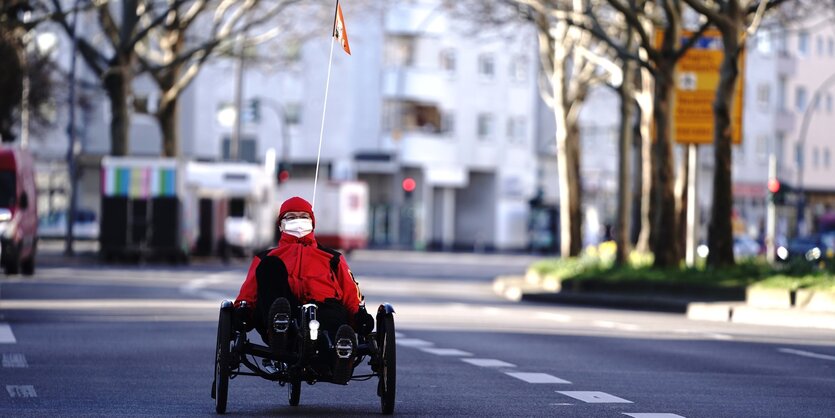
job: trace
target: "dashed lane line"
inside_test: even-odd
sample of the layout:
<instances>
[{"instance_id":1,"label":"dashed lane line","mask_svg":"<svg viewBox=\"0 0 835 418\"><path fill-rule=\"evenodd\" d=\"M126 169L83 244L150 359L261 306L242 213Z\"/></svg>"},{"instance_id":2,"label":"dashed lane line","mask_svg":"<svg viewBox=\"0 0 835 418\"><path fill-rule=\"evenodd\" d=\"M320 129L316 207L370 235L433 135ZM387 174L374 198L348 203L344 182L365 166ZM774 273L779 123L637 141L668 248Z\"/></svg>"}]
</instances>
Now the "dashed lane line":
<instances>
[{"instance_id":1,"label":"dashed lane line","mask_svg":"<svg viewBox=\"0 0 835 418\"><path fill-rule=\"evenodd\" d=\"M465 362L476 366L483 367L489 367L493 368L504 367L516 367L516 365L514 364L495 359L471 358L462 358L461 360Z\"/></svg>"},{"instance_id":2,"label":"dashed lane line","mask_svg":"<svg viewBox=\"0 0 835 418\"><path fill-rule=\"evenodd\" d=\"M408 347L412 347L416 348L433 346L434 343L427 341L419 339L407 338L395 339L397 345Z\"/></svg>"},{"instance_id":3,"label":"dashed lane line","mask_svg":"<svg viewBox=\"0 0 835 418\"><path fill-rule=\"evenodd\" d=\"M633 402L607 393L598 391L558 391L556 392L579 400L588 403L633 403Z\"/></svg>"},{"instance_id":4,"label":"dashed lane line","mask_svg":"<svg viewBox=\"0 0 835 418\"><path fill-rule=\"evenodd\" d=\"M609 321L600 320L592 322L594 325L601 328L622 330L627 331L637 331L641 329L638 325L625 323L620 323Z\"/></svg>"},{"instance_id":5,"label":"dashed lane line","mask_svg":"<svg viewBox=\"0 0 835 418\"><path fill-rule=\"evenodd\" d=\"M529 383L536 384L571 384L571 382L545 373L512 372L506 372L505 374Z\"/></svg>"},{"instance_id":6,"label":"dashed lane line","mask_svg":"<svg viewBox=\"0 0 835 418\"><path fill-rule=\"evenodd\" d=\"M625 415L635 418L686 418L680 415L669 413L622 413Z\"/></svg>"},{"instance_id":7,"label":"dashed lane line","mask_svg":"<svg viewBox=\"0 0 835 418\"><path fill-rule=\"evenodd\" d=\"M777 350L783 353L796 355L806 357L818 359L828 360L835 361L835 356L828 355L811 352L799 350L788 348L781 348Z\"/></svg>"},{"instance_id":8,"label":"dashed lane line","mask_svg":"<svg viewBox=\"0 0 835 418\"><path fill-rule=\"evenodd\" d=\"M25 368L29 366L24 355L20 353L3 353L2 358L2 368Z\"/></svg>"},{"instance_id":9,"label":"dashed lane line","mask_svg":"<svg viewBox=\"0 0 835 418\"><path fill-rule=\"evenodd\" d=\"M551 321L566 323L572 320L571 316L568 315L549 312L537 312L535 316L536 319L541 319Z\"/></svg>"},{"instance_id":10,"label":"dashed lane line","mask_svg":"<svg viewBox=\"0 0 835 418\"><path fill-rule=\"evenodd\" d=\"M13 344L17 342L13 332L9 324L7 323L0 323L0 343Z\"/></svg>"},{"instance_id":11,"label":"dashed lane line","mask_svg":"<svg viewBox=\"0 0 835 418\"><path fill-rule=\"evenodd\" d=\"M462 350L451 348L440 348L428 347L419 348L421 351L436 355L443 356L472 356L472 353L467 352Z\"/></svg>"},{"instance_id":12,"label":"dashed lane line","mask_svg":"<svg viewBox=\"0 0 835 418\"><path fill-rule=\"evenodd\" d=\"M7 392L11 398L36 398L37 394L33 385L6 385Z\"/></svg>"}]
</instances>

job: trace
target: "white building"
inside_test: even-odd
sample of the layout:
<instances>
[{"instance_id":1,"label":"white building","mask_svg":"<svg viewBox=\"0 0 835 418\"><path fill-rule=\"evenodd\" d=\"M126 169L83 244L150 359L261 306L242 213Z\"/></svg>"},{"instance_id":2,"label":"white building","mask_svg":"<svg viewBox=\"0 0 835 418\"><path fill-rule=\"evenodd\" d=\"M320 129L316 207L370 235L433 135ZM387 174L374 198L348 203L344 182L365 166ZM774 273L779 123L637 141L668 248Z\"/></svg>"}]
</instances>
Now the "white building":
<instances>
[{"instance_id":1,"label":"white building","mask_svg":"<svg viewBox=\"0 0 835 418\"><path fill-rule=\"evenodd\" d=\"M418 248L519 249L527 247L528 202L535 190L537 163L534 149L537 59L535 35L531 27L516 28L511 32L458 30L466 26L441 12L437 1L420 1L387 7L384 11L353 11L343 4L352 53L349 57L335 46L322 149L320 180L360 179L369 182L373 224L372 239L373 244L414 246ZM329 26L323 27L322 36L308 41L299 48L296 60L275 73L248 66L243 77L243 102L257 111L245 117L239 144L240 159L262 163L269 148L276 149L279 160L289 164L292 177L312 177L315 170L330 49ZM182 156L189 159L220 160L228 158L233 129L222 117L234 100L236 62L229 60L209 63L182 96L180 122ZM86 190L82 205L97 208L96 196L98 180L96 157L109 153L107 98L99 95L91 113L83 149L90 168L84 174ZM149 116L134 114L131 129L131 155L160 155L160 130ZM140 79L135 82L136 96L147 95L152 103L157 93L149 81ZM62 160L67 141L60 132L55 134L56 151L41 158ZM407 196L400 186L405 177L414 179L417 188Z\"/></svg>"}]
</instances>

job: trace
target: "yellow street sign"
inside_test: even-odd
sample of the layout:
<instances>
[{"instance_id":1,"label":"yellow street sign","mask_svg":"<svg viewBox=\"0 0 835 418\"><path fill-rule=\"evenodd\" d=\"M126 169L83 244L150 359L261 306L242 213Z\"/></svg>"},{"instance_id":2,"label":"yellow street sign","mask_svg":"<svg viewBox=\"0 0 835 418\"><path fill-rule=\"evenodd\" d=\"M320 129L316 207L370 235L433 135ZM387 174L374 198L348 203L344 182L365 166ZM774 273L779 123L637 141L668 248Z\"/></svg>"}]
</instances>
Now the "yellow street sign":
<instances>
[{"instance_id":1,"label":"yellow street sign","mask_svg":"<svg viewBox=\"0 0 835 418\"><path fill-rule=\"evenodd\" d=\"M720 67L724 55L721 34L718 30L707 30L693 46L679 60L675 79L676 99L673 106L675 141L682 144L712 144L714 137L714 123L713 106L720 77ZM742 139L743 92L744 80L744 51L739 56L739 73L736 82L731 112L731 136L733 144L740 144ZM663 31L658 30L656 34L656 45L660 47ZM683 30L682 43L694 34Z\"/></svg>"}]
</instances>

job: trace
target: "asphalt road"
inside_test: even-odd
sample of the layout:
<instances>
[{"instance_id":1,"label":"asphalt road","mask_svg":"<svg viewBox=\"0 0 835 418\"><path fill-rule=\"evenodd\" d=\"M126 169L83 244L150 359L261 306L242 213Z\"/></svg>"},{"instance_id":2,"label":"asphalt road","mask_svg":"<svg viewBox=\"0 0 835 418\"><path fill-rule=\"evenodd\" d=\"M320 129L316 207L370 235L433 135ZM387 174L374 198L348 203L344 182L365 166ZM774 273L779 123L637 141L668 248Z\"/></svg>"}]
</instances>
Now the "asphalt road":
<instances>
[{"instance_id":1,"label":"asphalt road","mask_svg":"<svg viewBox=\"0 0 835 418\"><path fill-rule=\"evenodd\" d=\"M383 301L395 304L398 332L398 372L397 415L430 416L692 417L835 417L835 333L829 331L689 321L683 315L509 302L495 297L489 286L494 275L520 273L531 260L527 257L447 254L433 255L387 252L358 252L348 259L372 309ZM214 416L210 392L218 305L221 299L235 297L248 263L241 261L226 266L215 263L187 267L94 265L40 267L34 278L0 278L0 350L2 354L0 416ZM287 406L285 388L256 377L238 377L230 382L229 415L366 416L380 414L375 382L352 382L346 387L322 383L303 387L300 407Z\"/></svg>"}]
</instances>

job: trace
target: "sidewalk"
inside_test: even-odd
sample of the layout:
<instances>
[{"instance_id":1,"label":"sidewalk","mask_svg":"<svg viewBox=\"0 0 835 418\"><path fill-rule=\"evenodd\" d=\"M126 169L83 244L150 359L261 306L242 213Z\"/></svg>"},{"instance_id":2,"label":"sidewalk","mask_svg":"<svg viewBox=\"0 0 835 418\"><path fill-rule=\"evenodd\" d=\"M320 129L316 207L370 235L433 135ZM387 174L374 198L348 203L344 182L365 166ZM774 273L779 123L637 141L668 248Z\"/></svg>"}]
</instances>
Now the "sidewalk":
<instances>
[{"instance_id":1,"label":"sidewalk","mask_svg":"<svg viewBox=\"0 0 835 418\"><path fill-rule=\"evenodd\" d=\"M806 291L793 292L769 289L748 289L745 296L736 300L715 300L708 295L680 294L653 292L619 292L607 291L577 292L561 288L561 283L553 281L542 281L535 277L511 276L499 276L494 279L493 290L499 295L513 301L533 301L538 302L682 313L692 320L712 321L775 326L815 328L835 330L835 299L830 293L816 294Z\"/></svg>"}]
</instances>

